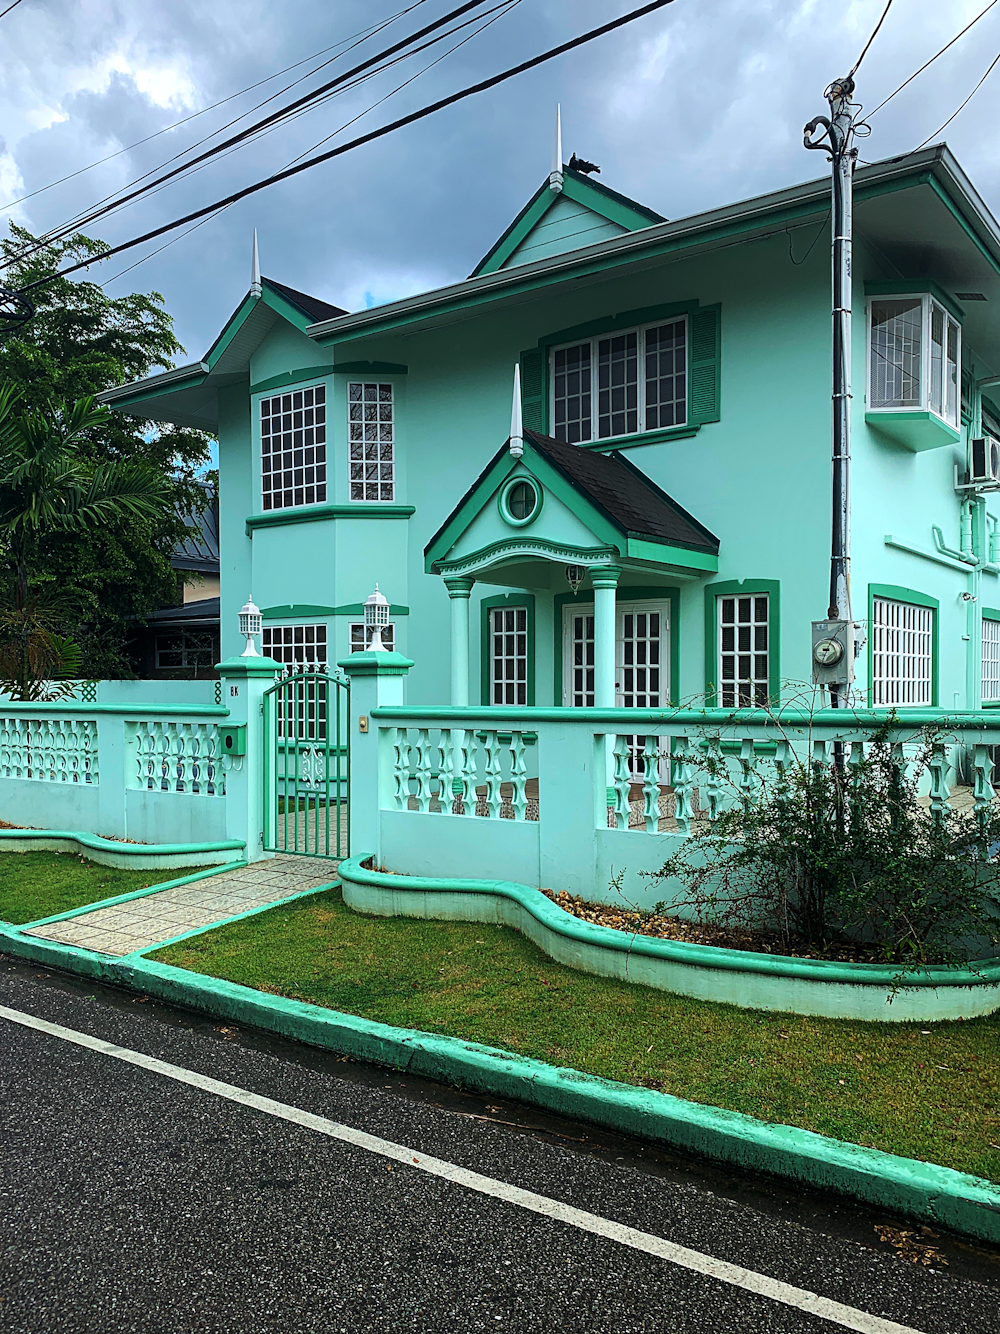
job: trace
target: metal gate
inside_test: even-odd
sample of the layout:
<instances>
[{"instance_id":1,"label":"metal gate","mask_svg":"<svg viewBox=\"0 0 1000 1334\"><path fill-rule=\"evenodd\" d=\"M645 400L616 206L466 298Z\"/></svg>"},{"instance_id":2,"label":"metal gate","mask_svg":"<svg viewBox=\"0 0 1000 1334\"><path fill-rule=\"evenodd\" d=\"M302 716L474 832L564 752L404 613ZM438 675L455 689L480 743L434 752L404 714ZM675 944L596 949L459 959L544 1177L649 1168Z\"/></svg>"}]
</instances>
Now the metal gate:
<instances>
[{"instance_id":1,"label":"metal gate","mask_svg":"<svg viewBox=\"0 0 1000 1334\"><path fill-rule=\"evenodd\" d=\"M265 749L264 850L339 859L349 856L349 681L319 667L283 677L265 692L263 703Z\"/></svg>"}]
</instances>

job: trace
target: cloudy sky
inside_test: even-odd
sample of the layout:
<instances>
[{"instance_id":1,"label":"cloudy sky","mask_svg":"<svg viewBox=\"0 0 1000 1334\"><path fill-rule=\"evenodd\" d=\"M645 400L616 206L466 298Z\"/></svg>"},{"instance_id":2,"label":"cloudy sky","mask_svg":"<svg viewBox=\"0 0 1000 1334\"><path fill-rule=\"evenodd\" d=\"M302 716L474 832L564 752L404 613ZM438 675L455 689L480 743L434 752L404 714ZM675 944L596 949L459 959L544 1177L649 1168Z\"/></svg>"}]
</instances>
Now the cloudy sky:
<instances>
[{"instance_id":1,"label":"cloudy sky","mask_svg":"<svg viewBox=\"0 0 1000 1334\"><path fill-rule=\"evenodd\" d=\"M509 83L235 205L121 277L115 276L163 241L91 270L110 292L161 290L191 360L201 356L248 287L251 232L258 229L265 274L352 310L465 277L548 172L555 103L563 104L564 147L602 165L601 181L674 218L816 176L825 160L801 148L802 123L827 109L821 94L829 80L850 68L883 8L884 0L844 0L840 7L809 0L678 0L661 11ZM0 21L0 199L8 216L37 232L54 227L153 169L306 74L306 80L256 114L264 114L457 5L457 0L426 0L347 57L332 50L414 0L214 0L23 0ZM88 229L109 243L126 240L285 166L360 115L339 142L476 81L635 7L638 0L521 0L480 33L428 69L459 35ZM968 35L874 117L863 155L871 161L912 149L934 133L967 96L1000 50L999 3ZM988 0L896 0L859 74L859 98L871 109L987 5ZM1000 214L1000 66L944 135L989 205ZM110 157L53 189L43 187Z\"/></svg>"}]
</instances>

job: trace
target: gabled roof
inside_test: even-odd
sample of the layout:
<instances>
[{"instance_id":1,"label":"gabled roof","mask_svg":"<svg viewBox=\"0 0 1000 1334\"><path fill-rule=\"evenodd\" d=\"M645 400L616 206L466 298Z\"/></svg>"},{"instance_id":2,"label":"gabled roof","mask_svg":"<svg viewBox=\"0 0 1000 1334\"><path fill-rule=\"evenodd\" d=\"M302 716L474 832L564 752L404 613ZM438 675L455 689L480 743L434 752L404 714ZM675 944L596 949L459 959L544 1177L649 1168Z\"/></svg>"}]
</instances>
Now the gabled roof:
<instances>
[{"instance_id":1,"label":"gabled roof","mask_svg":"<svg viewBox=\"0 0 1000 1334\"><path fill-rule=\"evenodd\" d=\"M277 293L283 296L313 321L338 317L349 312L343 309L270 279L262 278L262 285L266 284Z\"/></svg>"},{"instance_id":2,"label":"gabled roof","mask_svg":"<svg viewBox=\"0 0 1000 1334\"><path fill-rule=\"evenodd\" d=\"M494 272L506 266L513 259L524 262L546 255L574 250L613 236L642 229L667 220L656 212L564 165L562 191L553 191L547 179L469 276ZM529 241L546 230L555 234L536 247L538 254L534 254ZM570 214L569 218L560 217L557 228L551 227L553 212Z\"/></svg>"}]
</instances>

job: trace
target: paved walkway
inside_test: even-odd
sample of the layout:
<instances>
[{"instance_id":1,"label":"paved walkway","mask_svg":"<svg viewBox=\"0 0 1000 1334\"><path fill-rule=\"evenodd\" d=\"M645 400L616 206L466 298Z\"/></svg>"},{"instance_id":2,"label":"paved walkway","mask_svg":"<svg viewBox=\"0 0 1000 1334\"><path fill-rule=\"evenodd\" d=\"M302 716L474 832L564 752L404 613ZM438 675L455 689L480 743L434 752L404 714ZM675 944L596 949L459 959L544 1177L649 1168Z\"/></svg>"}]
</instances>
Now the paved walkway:
<instances>
[{"instance_id":1,"label":"paved walkway","mask_svg":"<svg viewBox=\"0 0 1000 1334\"><path fill-rule=\"evenodd\" d=\"M272 859L107 907L99 907L78 916L31 929L28 934L114 956L124 955L245 912L327 884L335 878L338 861L279 855Z\"/></svg>"}]
</instances>

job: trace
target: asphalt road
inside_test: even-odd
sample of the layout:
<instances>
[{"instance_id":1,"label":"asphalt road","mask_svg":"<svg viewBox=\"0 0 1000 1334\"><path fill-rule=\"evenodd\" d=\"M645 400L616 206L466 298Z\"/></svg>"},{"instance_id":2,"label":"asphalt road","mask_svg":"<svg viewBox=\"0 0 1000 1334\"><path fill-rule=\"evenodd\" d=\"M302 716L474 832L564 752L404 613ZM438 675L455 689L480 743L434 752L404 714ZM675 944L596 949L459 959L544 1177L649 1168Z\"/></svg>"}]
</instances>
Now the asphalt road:
<instances>
[{"instance_id":1,"label":"asphalt road","mask_svg":"<svg viewBox=\"0 0 1000 1334\"><path fill-rule=\"evenodd\" d=\"M6 1334L217 1334L353 1334L370 1331L538 1331L754 1334L855 1329L883 1334L889 1321L924 1334L996 1334L1000 1329L1000 1254L943 1237L931 1242L943 1258L926 1267L910 1264L877 1237L875 1224L897 1221L676 1160L648 1148L514 1105L494 1103L271 1039L0 958L0 1006L70 1031L55 1035L0 1016L0 1329ZM794 1289L822 1295L847 1311L832 1320L800 1309L786 1297ZM403 1155L344 1141L357 1130L407 1149ZM664 1241L690 1249L694 1269L648 1250ZM713 1259L748 1271L743 1285L712 1275ZM128 1049L128 1061L79 1044L95 1037ZM465 1177L457 1181L430 1169L431 1156ZM203 1076L235 1087L235 1094L195 1085ZM168 1063L172 1071L135 1064L149 1058ZM283 1105L247 1106L257 1096Z\"/></svg>"}]
</instances>

